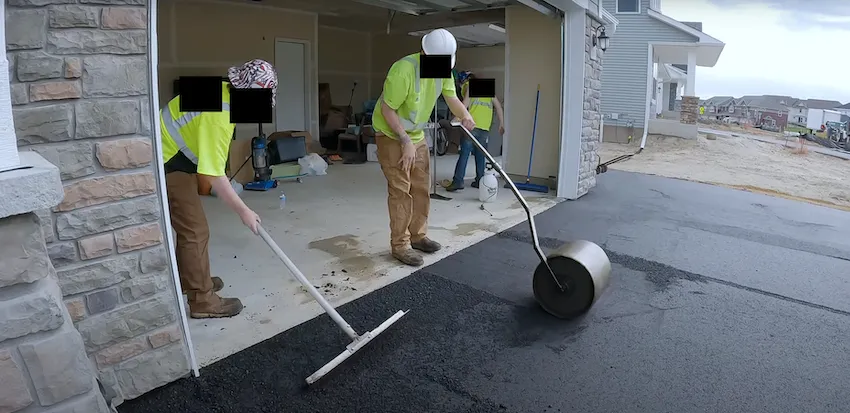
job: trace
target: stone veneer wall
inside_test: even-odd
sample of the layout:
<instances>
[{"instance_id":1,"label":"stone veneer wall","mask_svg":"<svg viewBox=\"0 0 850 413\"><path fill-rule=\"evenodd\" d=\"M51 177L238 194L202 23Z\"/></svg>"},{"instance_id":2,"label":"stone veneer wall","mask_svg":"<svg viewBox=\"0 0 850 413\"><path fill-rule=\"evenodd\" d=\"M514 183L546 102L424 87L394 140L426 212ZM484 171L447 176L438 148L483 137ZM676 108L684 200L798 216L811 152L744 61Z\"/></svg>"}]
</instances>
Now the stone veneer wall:
<instances>
[{"instance_id":1,"label":"stone veneer wall","mask_svg":"<svg viewBox=\"0 0 850 413\"><path fill-rule=\"evenodd\" d=\"M601 24L591 17L587 15L585 43L585 67L583 117L581 139L581 154L579 177L578 196L582 196L588 193L590 189L596 186L596 168L599 162L598 152L600 147L601 125L601 82L602 60L603 52L598 47L594 56L591 51L593 35Z\"/></svg>"},{"instance_id":2,"label":"stone veneer wall","mask_svg":"<svg viewBox=\"0 0 850 413\"><path fill-rule=\"evenodd\" d=\"M65 307L55 270L49 258L38 216L31 209L55 207L61 200L63 193L58 169L33 152L20 153L24 165L39 159L41 165L24 170L0 172L0 190L5 198L0 219L0 232L2 239L0 246L0 412L76 412L105 413L109 410L99 389L94 370L88 360L80 333L73 326L69 312ZM32 185L39 188L35 191L31 190Z\"/></svg>"},{"instance_id":3,"label":"stone veneer wall","mask_svg":"<svg viewBox=\"0 0 850 413\"><path fill-rule=\"evenodd\" d=\"M52 210L37 211L44 237L70 317L81 334L91 363L96 367L108 398L118 403L188 374L189 366L175 299L175 288L163 243L163 216L152 160L154 153L152 145L148 42L148 6L146 0L6 0L7 55L9 60L14 121L19 149L36 151L59 168L65 192L64 200Z\"/></svg>"},{"instance_id":4,"label":"stone veneer wall","mask_svg":"<svg viewBox=\"0 0 850 413\"><path fill-rule=\"evenodd\" d=\"M680 114L680 122L686 124L696 124L699 117L699 97L691 96L683 96L681 105Z\"/></svg>"}]
</instances>

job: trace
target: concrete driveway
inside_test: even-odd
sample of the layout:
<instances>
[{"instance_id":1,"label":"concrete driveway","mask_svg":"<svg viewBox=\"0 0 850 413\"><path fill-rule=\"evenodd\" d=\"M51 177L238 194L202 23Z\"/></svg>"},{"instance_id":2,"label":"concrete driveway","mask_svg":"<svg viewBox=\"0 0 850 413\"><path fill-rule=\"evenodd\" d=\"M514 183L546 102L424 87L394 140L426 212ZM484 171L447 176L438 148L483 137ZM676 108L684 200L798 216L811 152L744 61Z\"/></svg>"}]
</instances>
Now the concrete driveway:
<instances>
[{"instance_id":1,"label":"concrete driveway","mask_svg":"<svg viewBox=\"0 0 850 413\"><path fill-rule=\"evenodd\" d=\"M196 412L518 412L841 412L850 404L850 316L850 213L755 194L658 177L613 171L599 177L599 186L579 201L561 204L537 217L543 244L550 248L575 237L603 244L613 263L612 286L590 314L575 323L557 321L540 311L531 298L530 275L536 263L523 223L343 307L340 311L359 328L374 326L398 309L412 309L408 315L320 385L305 391L303 379L342 350L347 340L324 315L203 369L200 378L183 380L121 405L120 413L163 411Z\"/></svg>"}]
</instances>

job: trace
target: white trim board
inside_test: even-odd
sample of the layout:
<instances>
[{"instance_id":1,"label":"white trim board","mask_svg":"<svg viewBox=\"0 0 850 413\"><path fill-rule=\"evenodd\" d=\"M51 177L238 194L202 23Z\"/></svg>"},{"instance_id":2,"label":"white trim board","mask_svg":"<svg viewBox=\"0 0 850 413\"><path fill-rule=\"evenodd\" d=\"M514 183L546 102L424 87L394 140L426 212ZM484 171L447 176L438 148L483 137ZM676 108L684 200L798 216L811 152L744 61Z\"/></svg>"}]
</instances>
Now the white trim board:
<instances>
[{"instance_id":1,"label":"white trim board","mask_svg":"<svg viewBox=\"0 0 850 413\"><path fill-rule=\"evenodd\" d=\"M149 80L150 91L149 95L151 112L151 137L154 150L154 165L159 195L163 211L161 218L165 233L163 243L167 252L175 289L175 297L179 311L180 323L189 358L190 368L195 377L199 377L199 367L195 354L182 293L175 251L173 230L171 225L170 210L167 196L166 185L161 138L161 127L159 119L160 108L159 101L158 55L157 22L157 0L150 1L148 21L149 27L149 49L148 64L150 73Z\"/></svg>"},{"instance_id":2,"label":"white trim board","mask_svg":"<svg viewBox=\"0 0 850 413\"><path fill-rule=\"evenodd\" d=\"M559 163L556 193L557 197L573 200L578 198L578 189L581 161L581 130L582 132L585 69L585 43L587 15L583 10L567 12L562 23L563 36L561 42L564 49L564 61L562 65L562 86L561 95L562 109Z\"/></svg>"}]
</instances>

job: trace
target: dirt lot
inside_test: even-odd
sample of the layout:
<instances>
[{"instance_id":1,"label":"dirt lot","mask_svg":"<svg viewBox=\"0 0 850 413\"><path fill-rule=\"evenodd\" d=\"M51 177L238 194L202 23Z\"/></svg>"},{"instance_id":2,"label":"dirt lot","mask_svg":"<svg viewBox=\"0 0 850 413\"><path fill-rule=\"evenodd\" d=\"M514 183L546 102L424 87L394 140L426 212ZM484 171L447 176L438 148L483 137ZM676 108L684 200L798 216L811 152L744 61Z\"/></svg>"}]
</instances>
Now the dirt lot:
<instances>
[{"instance_id":1,"label":"dirt lot","mask_svg":"<svg viewBox=\"0 0 850 413\"><path fill-rule=\"evenodd\" d=\"M613 164L608 168L714 184L798 200L850 211L850 161L844 160L810 151L805 154L798 154L793 150L800 147L794 144L795 139L790 139L788 147L754 140L745 137L717 135L716 140L709 140L702 133L697 141L668 137L648 136L644 151L628 160ZM602 143L600 155L603 162L623 154L634 153L640 143L637 139L633 144Z\"/></svg>"}]
</instances>

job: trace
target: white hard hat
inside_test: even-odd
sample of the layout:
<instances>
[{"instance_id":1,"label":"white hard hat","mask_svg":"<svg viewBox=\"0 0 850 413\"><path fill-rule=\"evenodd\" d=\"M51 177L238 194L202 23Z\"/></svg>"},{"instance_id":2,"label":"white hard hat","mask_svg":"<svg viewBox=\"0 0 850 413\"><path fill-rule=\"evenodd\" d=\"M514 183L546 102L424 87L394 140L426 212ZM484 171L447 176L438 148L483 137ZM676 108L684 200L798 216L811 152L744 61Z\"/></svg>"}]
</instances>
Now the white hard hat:
<instances>
[{"instance_id":1,"label":"white hard hat","mask_svg":"<svg viewBox=\"0 0 850 413\"><path fill-rule=\"evenodd\" d=\"M455 37L447 30L440 28L442 29L436 29L423 36L422 41L422 50L427 55L451 55L451 66L454 68L456 58L457 44Z\"/></svg>"}]
</instances>

